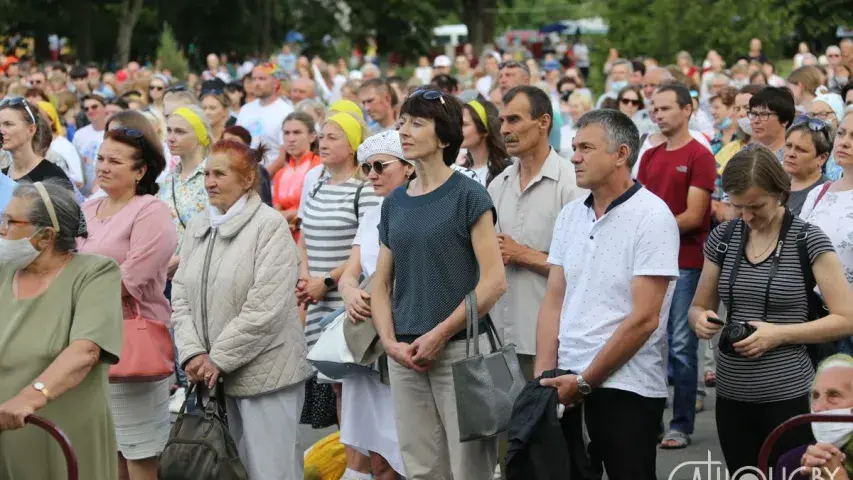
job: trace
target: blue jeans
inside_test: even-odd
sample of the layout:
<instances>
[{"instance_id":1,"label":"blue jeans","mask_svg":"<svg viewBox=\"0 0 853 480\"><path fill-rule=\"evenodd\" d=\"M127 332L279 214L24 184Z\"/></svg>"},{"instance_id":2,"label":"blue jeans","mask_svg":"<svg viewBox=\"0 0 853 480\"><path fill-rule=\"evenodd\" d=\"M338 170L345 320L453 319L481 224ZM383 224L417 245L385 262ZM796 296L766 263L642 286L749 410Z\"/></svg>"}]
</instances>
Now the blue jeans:
<instances>
[{"instance_id":1,"label":"blue jeans","mask_svg":"<svg viewBox=\"0 0 853 480\"><path fill-rule=\"evenodd\" d=\"M667 328L669 343L669 364L672 368L674 392L673 411L673 417L669 428L687 434L692 434L694 429L695 405L697 396L698 344L698 338L689 325L688 318L688 312L696 290L700 276L701 270L697 269L680 269L680 275L673 295Z\"/></svg>"}]
</instances>

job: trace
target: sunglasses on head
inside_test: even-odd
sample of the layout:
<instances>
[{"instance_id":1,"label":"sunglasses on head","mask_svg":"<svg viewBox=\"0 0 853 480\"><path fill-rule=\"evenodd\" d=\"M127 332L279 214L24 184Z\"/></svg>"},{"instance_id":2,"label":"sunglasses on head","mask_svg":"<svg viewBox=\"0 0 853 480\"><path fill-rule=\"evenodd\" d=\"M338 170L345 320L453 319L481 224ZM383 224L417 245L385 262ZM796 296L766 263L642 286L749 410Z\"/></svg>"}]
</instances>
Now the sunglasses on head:
<instances>
[{"instance_id":1,"label":"sunglasses on head","mask_svg":"<svg viewBox=\"0 0 853 480\"><path fill-rule=\"evenodd\" d=\"M427 100L433 101L439 99L443 106L447 107L446 106L443 94L439 90L419 89L409 95L409 98L413 98L419 96Z\"/></svg>"},{"instance_id":2,"label":"sunglasses on head","mask_svg":"<svg viewBox=\"0 0 853 480\"><path fill-rule=\"evenodd\" d=\"M637 107L639 107L642 105L642 101L638 99L634 99L622 98L621 100L620 98L620 103L624 105L633 105Z\"/></svg>"},{"instance_id":3,"label":"sunglasses on head","mask_svg":"<svg viewBox=\"0 0 853 480\"><path fill-rule=\"evenodd\" d=\"M0 102L0 108L13 107L17 107L23 105L30 118L32 123L35 124L36 122L35 117L28 103L24 97L16 97L7 99Z\"/></svg>"},{"instance_id":4,"label":"sunglasses on head","mask_svg":"<svg viewBox=\"0 0 853 480\"><path fill-rule=\"evenodd\" d=\"M376 172L377 175L382 175L385 166L401 160L397 159L382 162L378 161L370 162L366 162L361 165L362 172L365 176L370 174L371 170Z\"/></svg>"},{"instance_id":5,"label":"sunglasses on head","mask_svg":"<svg viewBox=\"0 0 853 480\"><path fill-rule=\"evenodd\" d=\"M220 95L224 94L224 90L221 88L208 88L210 89L205 89L201 91L201 96L204 96L210 94L216 95Z\"/></svg>"},{"instance_id":6,"label":"sunglasses on head","mask_svg":"<svg viewBox=\"0 0 853 480\"><path fill-rule=\"evenodd\" d=\"M817 118L805 116L799 116L795 121L792 127L797 127L804 124L813 132L819 132L823 134L826 139L829 139L829 125L822 120Z\"/></svg>"},{"instance_id":7,"label":"sunglasses on head","mask_svg":"<svg viewBox=\"0 0 853 480\"><path fill-rule=\"evenodd\" d=\"M529 74L530 72L529 68L526 64L522 63L512 60L499 63L499 69L510 68L519 68L525 71Z\"/></svg>"}]
</instances>

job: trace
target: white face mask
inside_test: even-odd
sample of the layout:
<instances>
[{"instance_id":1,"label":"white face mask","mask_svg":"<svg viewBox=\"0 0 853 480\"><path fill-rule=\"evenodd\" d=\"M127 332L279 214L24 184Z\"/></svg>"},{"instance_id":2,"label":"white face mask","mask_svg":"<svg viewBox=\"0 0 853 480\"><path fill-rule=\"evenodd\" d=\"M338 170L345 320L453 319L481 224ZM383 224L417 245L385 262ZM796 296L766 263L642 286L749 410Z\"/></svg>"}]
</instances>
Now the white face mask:
<instances>
[{"instance_id":1,"label":"white face mask","mask_svg":"<svg viewBox=\"0 0 853 480\"><path fill-rule=\"evenodd\" d=\"M811 426L814 437L818 442L832 444L839 448L843 448L850 439L853 434L853 423L813 422ZM847 415L851 414L851 408L844 408L812 413L819 415Z\"/></svg>"},{"instance_id":2,"label":"white face mask","mask_svg":"<svg viewBox=\"0 0 853 480\"><path fill-rule=\"evenodd\" d=\"M742 118L738 118L737 121L738 125L741 129L745 133L751 137L753 133L749 117L744 117Z\"/></svg>"},{"instance_id":3,"label":"white face mask","mask_svg":"<svg viewBox=\"0 0 853 480\"><path fill-rule=\"evenodd\" d=\"M32 237L15 240L9 240L4 238L0 238L0 264L12 265L17 270L25 268L35 260L41 253L41 252L34 248L30 241Z\"/></svg>"}]
</instances>

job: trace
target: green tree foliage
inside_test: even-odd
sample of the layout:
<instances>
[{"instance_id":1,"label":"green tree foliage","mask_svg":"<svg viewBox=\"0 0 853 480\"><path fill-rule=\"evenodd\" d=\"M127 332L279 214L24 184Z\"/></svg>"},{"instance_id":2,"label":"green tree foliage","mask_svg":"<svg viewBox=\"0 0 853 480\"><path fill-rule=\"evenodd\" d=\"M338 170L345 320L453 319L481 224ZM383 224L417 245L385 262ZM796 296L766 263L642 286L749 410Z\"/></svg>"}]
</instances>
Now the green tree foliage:
<instances>
[{"instance_id":1,"label":"green tree foliage","mask_svg":"<svg viewBox=\"0 0 853 480\"><path fill-rule=\"evenodd\" d=\"M157 49L157 62L163 69L167 69L171 71L173 77L183 80L186 79L189 69L188 62L182 50L174 37L172 30L168 24L164 24L162 33L160 39L160 43Z\"/></svg>"}]
</instances>

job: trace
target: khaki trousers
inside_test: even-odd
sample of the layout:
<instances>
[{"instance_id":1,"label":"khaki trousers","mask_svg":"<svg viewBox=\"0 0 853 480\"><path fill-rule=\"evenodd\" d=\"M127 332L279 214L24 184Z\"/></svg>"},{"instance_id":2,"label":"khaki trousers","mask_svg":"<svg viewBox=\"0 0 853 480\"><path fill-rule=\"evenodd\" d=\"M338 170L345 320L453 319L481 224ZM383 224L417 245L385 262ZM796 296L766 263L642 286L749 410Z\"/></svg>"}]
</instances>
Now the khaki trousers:
<instances>
[{"instance_id":1,"label":"khaki trousers","mask_svg":"<svg viewBox=\"0 0 853 480\"><path fill-rule=\"evenodd\" d=\"M389 369L400 448L407 480L492 480L497 462L497 438L460 443L454 385L450 364L465 358L465 341L453 341L448 343L428 372L422 374L406 368L389 358ZM490 351L486 335L480 335L480 351Z\"/></svg>"}]
</instances>

